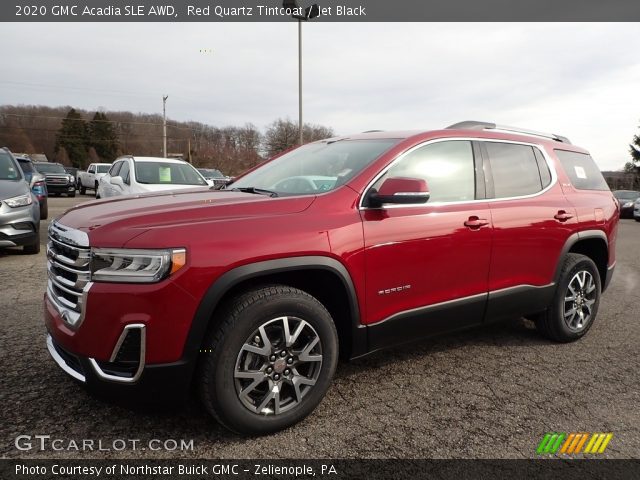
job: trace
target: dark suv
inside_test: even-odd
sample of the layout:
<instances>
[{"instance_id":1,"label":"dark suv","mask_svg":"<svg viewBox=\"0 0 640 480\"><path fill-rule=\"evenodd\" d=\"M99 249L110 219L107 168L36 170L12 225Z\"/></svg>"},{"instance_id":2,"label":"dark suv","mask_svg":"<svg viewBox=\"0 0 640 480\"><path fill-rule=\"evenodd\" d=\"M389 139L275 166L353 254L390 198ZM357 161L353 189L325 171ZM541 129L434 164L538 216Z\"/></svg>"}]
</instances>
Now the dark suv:
<instances>
[{"instance_id":1,"label":"dark suv","mask_svg":"<svg viewBox=\"0 0 640 480\"><path fill-rule=\"evenodd\" d=\"M224 190L202 188L101 201L77 206L52 223L49 230L49 280L44 302L49 352L62 369L92 390L124 398L173 399L184 396L194 382L208 411L229 429L247 433L268 433L290 426L313 411L329 387L340 354L349 359L431 335L522 316L533 318L542 334L557 342L575 341L587 333L596 319L601 295L613 275L619 207L589 153L557 135L537 133L480 122L465 122L440 130L421 132L371 132L319 141L294 149L244 174Z\"/></svg>"},{"instance_id":2,"label":"dark suv","mask_svg":"<svg viewBox=\"0 0 640 480\"><path fill-rule=\"evenodd\" d=\"M36 162L34 164L37 170L45 176L47 189L50 194L57 196L61 194L65 194L69 197L75 197L76 191L76 182L75 177L67 172L62 164L50 162Z\"/></svg>"}]
</instances>

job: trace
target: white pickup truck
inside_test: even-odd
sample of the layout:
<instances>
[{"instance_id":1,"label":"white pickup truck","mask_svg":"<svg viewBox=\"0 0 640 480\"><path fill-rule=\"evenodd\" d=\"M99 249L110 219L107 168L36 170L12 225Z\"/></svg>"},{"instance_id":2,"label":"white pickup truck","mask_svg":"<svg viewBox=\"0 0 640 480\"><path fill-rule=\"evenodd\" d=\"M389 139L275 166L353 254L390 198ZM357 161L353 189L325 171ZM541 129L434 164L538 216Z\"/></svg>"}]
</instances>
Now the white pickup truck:
<instances>
[{"instance_id":1,"label":"white pickup truck","mask_svg":"<svg viewBox=\"0 0 640 480\"><path fill-rule=\"evenodd\" d=\"M99 179L107 173L111 167L111 163L93 163L88 166L87 171L83 172L78 172L77 177L77 184L80 194L86 194L86 190L90 189L96 192L98 187Z\"/></svg>"}]
</instances>

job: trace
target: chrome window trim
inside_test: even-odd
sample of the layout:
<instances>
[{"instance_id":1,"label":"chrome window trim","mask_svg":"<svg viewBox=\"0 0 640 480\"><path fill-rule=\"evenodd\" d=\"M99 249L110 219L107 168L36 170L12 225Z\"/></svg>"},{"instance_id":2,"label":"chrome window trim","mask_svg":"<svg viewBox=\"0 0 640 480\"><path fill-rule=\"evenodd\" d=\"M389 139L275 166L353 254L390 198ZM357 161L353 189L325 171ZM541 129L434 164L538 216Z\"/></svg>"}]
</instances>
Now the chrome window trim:
<instances>
[{"instance_id":1,"label":"chrome window trim","mask_svg":"<svg viewBox=\"0 0 640 480\"><path fill-rule=\"evenodd\" d=\"M120 348L130 330L135 329L140 329L140 353L138 369L137 370L133 377L122 377L105 373L94 358L89 358L89 361L96 373L102 379L118 383L133 383L137 382L143 372L145 366L146 346L146 325L141 323L137 324L130 324L125 326L118 339L110 357L109 362L113 362L117 356Z\"/></svg>"},{"instance_id":2,"label":"chrome window trim","mask_svg":"<svg viewBox=\"0 0 640 480\"><path fill-rule=\"evenodd\" d=\"M468 204L489 203L499 201L505 201L532 198L539 196L548 191L555 186L558 180L556 169L547 152L543 145L538 143L509 140L486 138L464 137L446 137L426 141L419 144L402 153L381 171L368 183L361 196L358 203L358 210L376 210L402 208L423 208L431 206L458 205ZM446 141L491 142L504 143L528 146L536 148L540 151L551 173L551 182L544 188L538 192L522 196L455 201L449 202L443 201L400 205L386 204L382 207L367 207L363 206L364 199L373 185L397 163L414 151L428 145Z\"/></svg>"},{"instance_id":3,"label":"chrome window trim","mask_svg":"<svg viewBox=\"0 0 640 480\"><path fill-rule=\"evenodd\" d=\"M48 333L46 340L47 348L50 355L58 366L66 373L75 379L80 381L84 383L86 380L85 376L81 374L69 366L66 362L58 353L53 345L52 337Z\"/></svg>"}]
</instances>

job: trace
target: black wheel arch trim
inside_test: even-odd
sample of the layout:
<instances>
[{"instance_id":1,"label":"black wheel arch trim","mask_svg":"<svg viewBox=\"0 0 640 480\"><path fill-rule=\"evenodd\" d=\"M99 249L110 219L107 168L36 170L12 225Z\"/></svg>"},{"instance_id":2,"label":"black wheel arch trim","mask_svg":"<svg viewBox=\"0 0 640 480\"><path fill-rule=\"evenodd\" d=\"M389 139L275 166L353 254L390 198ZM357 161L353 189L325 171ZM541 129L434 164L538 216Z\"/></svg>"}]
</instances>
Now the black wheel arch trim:
<instances>
[{"instance_id":1,"label":"black wheel arch trim","mask_svg":"<svg viewBox=\"0 0 640 480\"><path fill-rule=\"evenodd\" d=\"M194 317L183 351L183 359L192 360L196 358L213 313L226 293L235 286L244 281L276 273L300 270L323 270L332 272L340 278L347 292L350 310L352 342L351 349L351 357L360 355L367 350L367 335L366 328L360 324L360 314L356 291L349 273L344 265L337 260L326 256L300 256L276 259L246 264L227 271L212 283L203 297Z\"/></svg>"},{"instance_id":2,"label":"black wheel arch trim","mask_svg":"<svg viewBox=\"0 0 640 480\"><path fill-rule=\"evenodd\" d=\"M559 256L554 277L554 283L558 284L563 264L562 261L573 246L580 241L587 239L599 239L604 241L608 252L609 246L608 238L603 230L584 230L576 232L569 236L564 245ZM605 283L609 282L602 282L602 292L606 288ZM608 265L608 259L607 262L607 269L614 267Z\"/></svg>"}]
</instances>

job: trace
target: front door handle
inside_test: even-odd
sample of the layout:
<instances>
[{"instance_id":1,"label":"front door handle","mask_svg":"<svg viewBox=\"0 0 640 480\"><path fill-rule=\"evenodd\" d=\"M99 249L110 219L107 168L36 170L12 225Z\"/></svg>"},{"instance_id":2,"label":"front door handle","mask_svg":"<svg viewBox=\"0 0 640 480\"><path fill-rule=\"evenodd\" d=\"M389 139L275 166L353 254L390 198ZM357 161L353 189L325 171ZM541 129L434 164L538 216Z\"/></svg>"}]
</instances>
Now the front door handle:
<instances>
[{"instance_id":1,"label":"front door handle","mask_svg":"<svg viewBox=\"0 0 640 480\"><path fill-rule=\"evenodd\" d=\"M574 217L570 214L563 210L561 210L553 217L557 220L561 222L564 222Z\"/></svg>"},{"instance_id":2,"label":"front door handle","mask_svg":"<svg viewBox=\"0 0 640 480\"><path fill-rule=\"evenodd\" d=\"M469 219L464 222L464 225L469 228L473 230L476 230L480 228L489 224L489 221L485 219L482 219L476 216L470 216Z\"/></svg>"}]
</instances>

